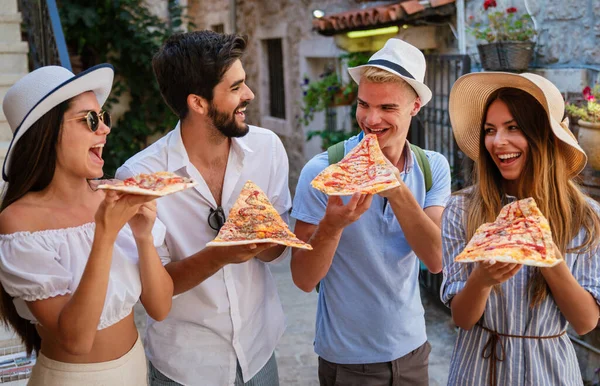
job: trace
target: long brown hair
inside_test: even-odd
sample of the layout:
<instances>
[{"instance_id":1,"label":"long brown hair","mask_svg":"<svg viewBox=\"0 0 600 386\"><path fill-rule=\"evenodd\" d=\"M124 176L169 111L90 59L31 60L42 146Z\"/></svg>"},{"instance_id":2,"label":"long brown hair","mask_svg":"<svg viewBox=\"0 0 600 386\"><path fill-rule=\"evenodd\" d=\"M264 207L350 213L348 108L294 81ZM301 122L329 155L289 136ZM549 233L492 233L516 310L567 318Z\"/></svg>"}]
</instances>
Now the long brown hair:
<instances>
[{"instance_id":1,"label":"long brown hair","mask_svg":"<svg viewBox=\"0 0 600 386\"><path fill-rule=\"evenodd\" d=\"M600 219L588 201L587 197L569 175L562 147L569 146L563 143L553 134L546 111L538 101L527 92L513 88L500 88L489 97L484 111L480 134L479 158L474 171L474 188L462 192L468 196L467 212L467 238L471 238L479 226L485 222L493 222L504 204L503 199L505 193L503 189L502 176L485 147L484 125L489 107L494 101L499 100L505 103L527 140L529 148L527 161L520 176L517 189L517 199L533 197L544 216L548 219L555 243L563 255L568 252L584 252L597 245L600 234ZM532 293L531 306L539 305L549 293L548 285L537 268L529 282L529 288ZM575 238L582 228L586 230L586 236L582 244L567 250L567 246Z\"/></svg>"},{"instance_id":2,"label":"long brown hair","mask_svg":"<svg viewBox=\"0 0 600 386\"><path fill-rule=\"evenodd\" d=\"M6 173L9 181L5 184L3 199L0 208L0 212L29 192L41 191L49 185L53 178L56 166L57 152L56 148L60 137L63 117L71 101L66 101L55 107L34 123L13 147L11 162ZM28 321L19 316L14 305L12 297L0 285L0 321L4 324L13 328L23 341L29 355L35 348L36 354L41 349L41 339L35 327Z\"/></svg>"}]
</instances>

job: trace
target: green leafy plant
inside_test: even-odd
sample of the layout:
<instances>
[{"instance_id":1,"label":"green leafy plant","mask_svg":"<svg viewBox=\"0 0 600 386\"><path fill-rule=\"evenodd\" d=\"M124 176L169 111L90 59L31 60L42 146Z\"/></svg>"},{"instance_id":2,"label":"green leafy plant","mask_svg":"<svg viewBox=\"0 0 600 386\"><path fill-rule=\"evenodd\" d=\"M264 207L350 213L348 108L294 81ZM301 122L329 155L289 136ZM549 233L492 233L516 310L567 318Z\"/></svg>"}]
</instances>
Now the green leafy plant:
<instances>
[{"instance_id":1,"label":"green leafy plant","mask_svg":"<svg viewBox=\"0 0 600 386\"><path fill-rule=\"evenodd\" d=\"M531 42L537 33L530 15L526 13L518 15L518 9L514 7L507 8L505 11L497 10L497 5L496 0L485 0L483 3L483 12L487 17L487 23L477 22L473 22L475 16L469 16L469 22L472 24L467 28L478 40L485 41L489 43L498 42Z\"/></svg>"},{"instance_id":2,"label":"green leafy plant","mask_svg":"<svg viewBox=\"0 0 600 386\"><path fill-rule=\"evenodd\" d=\"M328 107L344 103L355 95L356 89L351 83L343 84L340 78L334 71L330 73L325 73L320 75L320 80L311 82L307 76L304 77L303 90L303 104L301 121L304 125L308 125L314 118L315 112L323 111Z\"/></svg>"},{"instance_id":3,"label":"green leafy plant","mask_svg":"<svg viewBox=\"0 0 600 386\"><path fill-rule=\"evenodd\" d=\"M600 98L600 84L596 84L593 88L585 87L582 92L583 99L583 103L567 103L565 107L567 112L574 117L575 117L584 121L595 123L600 122L600 104L598 101Z\"/></svg>"},{"instance_id":4,"label":"green leafy plant","mask_svg":"<svg viewBox=\"0 0 600 386\"><path fill-rule=\"evenodd\" d=\"M346 139L354 135L360 130L354 119L356 108L355 100L358 88L356 84L352 80L346 83L342 82L341 78L334 72L330 71L320 75L318 80L311 81L307 76L304 77L302 86L303 96L302 116L300 117L300 121L303 125L307 125L314 120L314 114L334 106L351 104L352 106L350 114L353 125L350 131L336 128L332 129L312 130L307 133L307 140L319 136L322 140L322 148L325 149L331 145ZM368 61L371 53L361 52L343 54L338 58L345 63L345 67L353 67L364 64Z\"/></svg>"},{"instance_id":5,"label":"green leafy plant","mask_svg":"<svg viewBox=\"0 0 600 386\"><path fill-rule=\"evenodd\" d=\"M166 23L148 10L144 0L99 0L91 2L87 0L60 0L59 10L67 44L72 54L79 55L83 69L104 62L111 63L115 68L115 80L110 98L105 107L110 111L120 98L128 94L129 108L118 121L114 123L104 152L105 174L109 176L130 157L148 145L150 138L171 129L175 125L177 118L163 101L151 67L151 59L166 38L177 32L183 32L182 23L182 8L176 0L169 0L168 7L169 19Z\"/></svg>"}]
</instances>

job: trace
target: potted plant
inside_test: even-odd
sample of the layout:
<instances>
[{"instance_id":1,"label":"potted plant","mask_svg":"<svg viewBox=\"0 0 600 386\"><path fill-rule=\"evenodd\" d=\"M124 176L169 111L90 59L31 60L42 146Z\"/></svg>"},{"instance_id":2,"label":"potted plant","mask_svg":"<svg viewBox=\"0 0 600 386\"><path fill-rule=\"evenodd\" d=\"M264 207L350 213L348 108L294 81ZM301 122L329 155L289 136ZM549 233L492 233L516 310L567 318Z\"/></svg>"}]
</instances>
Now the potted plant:
<instances>
[{"instance_id":1,"label":"potted plant","mask_svg":"<svg viewBox=\"0 0 600 386\"><path fill-rule=\"evenodd\" d=\"M535 45L533 39L537 33L530 15L526 13L519 14L519 10L515 7L510 7L503 10L498 10L496 0L484 0L483 5L483 12L487 17L487 23L478 22L472 23L469 27L469 31L475 36L478 41L485 42L477 45L482 66L485 70L496 71L512 71L517 72L526 70L532 58ZM469 21L473 21L474 17L469 15Z\"/></svg>"},{"instance_id":2,"label":"potted plant","mask_svg":"<svg viewBox=\"0 0 600 386\"><path fill-rule=\"evenodd\" d=\"M311 82L307 76L304 77L303 90L303 99L302 116L301 120L304 125L308 125L314 118L315 112L323 111L327 108L336 106L347 105L353 103L356 97L356 87L352 83L344 84L335 72L320 74L319 79Z\"/></svg>"},{"instance_id":3,"label":"potted plant","mask_svg":"<svg viewBox=\"0 0 600 386\"><path fill-rule=\"evenodd\" d=\"M325 110L328 108L346 105L351 105L350 114L351 128L348 130L344 128L325 128L321 130L312 130L307 133L307 140L317 136L321 138L321 146L323 150L336 143L346 139L358 133L360 130L355 120L356 105L354 104L357 95L358 87L352 80L345 84L335 71L330 70L320 75L318 79L311 81L306 75L301 86L303 91L302 106L302 114L299 118L300 122L305 126L314 120L314 113ZM369 52L353 52L340 55L339 59L344 63L344 67L355 67L366 63L371 55Z\"/></svg>"},{"instance_id":4,"label":"potted plant","mask_svg":"<svg viewBox=\"0 0 600 386\"><path fill-rule=\"evenodd\" d=\"M581 147L586 153L588 157L588 163L594 170L600 170L600 104L597 99L600 98L600 84L596 84L593 88L585 87L582 92L583 99L583 103L566 103L566 111L573 117L577 119L578 131L578 140Z\"/></svg>"}]
</instances>

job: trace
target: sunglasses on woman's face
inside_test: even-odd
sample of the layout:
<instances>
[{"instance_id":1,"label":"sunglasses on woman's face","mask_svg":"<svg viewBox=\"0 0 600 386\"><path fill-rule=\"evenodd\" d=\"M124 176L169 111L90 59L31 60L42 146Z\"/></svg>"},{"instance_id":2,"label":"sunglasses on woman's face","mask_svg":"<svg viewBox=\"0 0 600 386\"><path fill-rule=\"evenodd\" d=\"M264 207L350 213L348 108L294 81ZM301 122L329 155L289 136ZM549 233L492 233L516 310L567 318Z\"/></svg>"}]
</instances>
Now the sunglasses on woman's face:
<instances>
[{"instance_id":1,"label":"sunglasses on woman's face","mask_svg":"<svg viewBox=\"0 0 600 386\"><path fill-rule=\"evenodd\" d=\"M86 121L89 129L93 132L96 132L99 126L100 120L110 129L112 124L110 114L106 111L101 111L98 113L95 111L89 111L86 115L81 117L77 117L66 120L67 121L75 120Z\"/></svg>"}]
</instances>

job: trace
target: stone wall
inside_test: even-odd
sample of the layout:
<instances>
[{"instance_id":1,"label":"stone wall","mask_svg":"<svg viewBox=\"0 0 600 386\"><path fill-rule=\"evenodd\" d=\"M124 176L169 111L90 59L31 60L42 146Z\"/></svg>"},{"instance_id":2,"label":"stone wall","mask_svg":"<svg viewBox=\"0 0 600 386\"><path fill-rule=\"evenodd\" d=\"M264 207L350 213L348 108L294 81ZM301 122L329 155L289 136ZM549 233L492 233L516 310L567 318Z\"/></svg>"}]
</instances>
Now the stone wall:
<instances>
[{"instance_id":1,"label":"stone wall","mask_svg":"<svg viewBox=\"0 0 600 386\"><path fill-rule=\"evenodd\" d=\"M514 6L520 11L529 10L538 31L536 53L534 57L533 65L537 67L545 67L549 66L566 68L567 67L591 68L600 71L600 0L497 0L498 9L502 10ZM475 21L483 19L483 0L467 0L466 7L466 15L474 17ZM477 53L475 39L467 32L468 51L473 54Z\"/></svg>"},{"instance_id":2,"label":"stone wall","mask_svg":"<svg viewBox=\"0 0 600 386\"><path fill-rule=\"evenodd\" d=\"M307 66L306 61L307 55L318 55L319 48L327 47L331 56L336 56L338 51L331 38L325 38L312 31L312 10L316 9L341 10L358 6L354 0L340 1L281 0L279 1L237 1L235 9L237 32L249 35L250 42L244 64L250 87L255 91L256 99L248 108L248 121L273 130L280 136L287 150L290 163L290 188L294 191L299 173L308 159L305 151L306 137L305 131L298 119L300 115L302 91L300 83ZM268 69L264 39L281 38L284 57L284 78L286 101L286 119L281 121L268 116ZM307 41L314 53L304 53Z\"/></svg>"}]
</instances>

